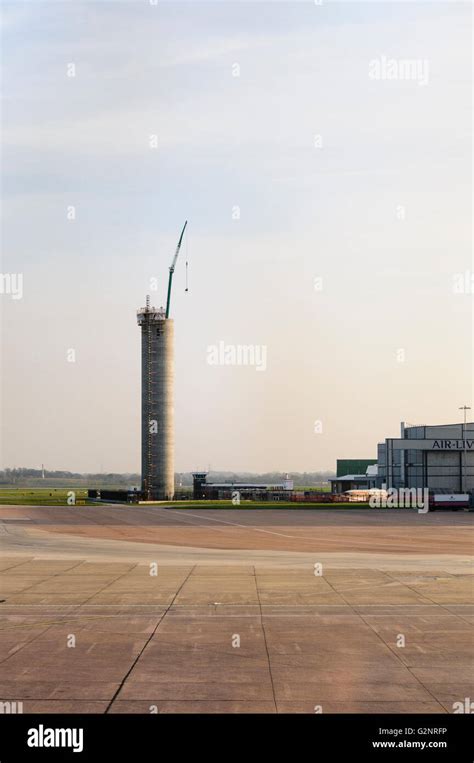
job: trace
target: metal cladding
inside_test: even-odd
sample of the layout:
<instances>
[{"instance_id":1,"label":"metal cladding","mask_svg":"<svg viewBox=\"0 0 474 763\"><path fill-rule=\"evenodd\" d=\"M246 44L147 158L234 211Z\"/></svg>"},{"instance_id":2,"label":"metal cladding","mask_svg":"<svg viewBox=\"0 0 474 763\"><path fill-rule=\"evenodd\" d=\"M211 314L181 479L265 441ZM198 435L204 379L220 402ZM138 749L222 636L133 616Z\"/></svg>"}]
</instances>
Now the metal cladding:
<instances>
[{"instance_id":1,"label":"metal cladding","mask_svg":"<svg viewBox=\"0 0 474 763\"><path fill-rule=\"evenodd\" d=\"M174 495L174 406L173 394L174 382L174 325L172 319L166 319L164 310L151 307L147 298L147 306L138 310L137 319L142 335L142 490L149 500L171 500Z\"/></svg>"}]
</instances>

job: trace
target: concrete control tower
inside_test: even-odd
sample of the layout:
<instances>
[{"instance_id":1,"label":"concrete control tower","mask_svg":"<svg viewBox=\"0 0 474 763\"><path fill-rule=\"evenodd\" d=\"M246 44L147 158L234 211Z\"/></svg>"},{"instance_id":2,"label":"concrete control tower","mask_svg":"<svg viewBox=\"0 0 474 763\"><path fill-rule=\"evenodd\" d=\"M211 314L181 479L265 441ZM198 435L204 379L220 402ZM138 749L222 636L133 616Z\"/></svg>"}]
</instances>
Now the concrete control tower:
<instances>
[{"instance_id":1,"label":"concrete control tower","mask_svg":"<svg viewBox=\"0 0 474 763\"><path fill-rule=\"evenodd\" d=\"M173 319L166 318L165 309L152 307L148 296L146 307L139 309L137 313L138 324L141 328L141 345L142 395L141 414L142 490L148 500L171 500L174 495L174 384L174 328Z\"/></svg>"},{"instance_id":2,"label":"concrete control tower","mask_svg":"<svg viewBox=\"0 0 474 763\"><path fill-rule=\"evenodd\" d=\"M147 500L172 500L174 496L174 322L169 316L173 275L187 223L186 220L169 271L166 309L150 306L150 297L146 296L146 306L137 310L137 324L141 327L142 379L141 429L142 490Z\"/></svg>"}]
</instances>

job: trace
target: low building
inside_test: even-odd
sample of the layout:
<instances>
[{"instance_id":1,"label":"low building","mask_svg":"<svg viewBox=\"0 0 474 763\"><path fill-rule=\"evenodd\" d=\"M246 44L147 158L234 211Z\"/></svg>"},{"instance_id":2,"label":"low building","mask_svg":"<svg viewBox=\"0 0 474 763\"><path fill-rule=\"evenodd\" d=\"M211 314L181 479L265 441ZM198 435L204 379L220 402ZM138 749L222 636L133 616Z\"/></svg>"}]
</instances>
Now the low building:
<instances>
[{"instance_id":1,"label":"low building","mask_svg":"<svg viewBox=\"0 0 474 763\"><path fill-rule=\"evenodd\" d=\"M335 478L330 480L332 493L343 493L350 490L368 490L377 486L377 464L375 460L367 460L369 461L364 474L344 474Z\"/></svg>"},{"instance_id":2,"label":"low building","mask_svg":"<svg viewBox=\"0 0 474 763\"><path fill-rule=\"evenodd\" d=\"M195 500L203 499L206 500L220 500L231 499L235 497L238 492L239 498L249 500L288 500L293 488L293 480L287 479L280 483L268 484L233 482L213 483L207 483L207 473L203 472L193 473L193 496Z\"/></svg>"},{"instance_id":3,"label":"low building","mask_svg":"<svg viewBox=\"0 0 474 763\"><path fill-rule=\"evenodd\" d=\"M369 466L377 465L377 458L366 459L362 459L337 459L336 468L336 476L338 477L365 475Z\"/></svg>"},{"instance_id":4,"label":"low building","mask_svg":"<svg viewBox=\"0 0 474 763\"><path fill-rule=\"evenodd\" d=\"M144 498L143 493L136 488L120 489L122 488L112 489L106 489L101 488L97 489L88 489L88 498L94 500L112 503L140 503L138 502Z\"/></svg>"}]
</instances>

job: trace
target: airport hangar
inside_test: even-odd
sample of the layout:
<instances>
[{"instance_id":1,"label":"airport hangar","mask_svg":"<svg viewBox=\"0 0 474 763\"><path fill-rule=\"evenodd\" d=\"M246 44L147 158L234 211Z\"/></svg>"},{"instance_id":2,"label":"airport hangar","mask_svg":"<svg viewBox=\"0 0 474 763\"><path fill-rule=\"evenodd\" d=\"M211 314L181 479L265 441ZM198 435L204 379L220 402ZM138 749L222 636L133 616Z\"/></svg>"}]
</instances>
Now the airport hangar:
<instances>
[{"instance_id":1,"label":"airport hangar","mask_svg":"<svg viewBox=\"0 0 474 763\"><path fill-rule=\"evenodd\" d=\"M400 438L386 438L385 442L378 444L378 458L375 466L371 460L366 460L367 467L365 473L353 474L339 474L335 479L331 480L332 492L337 493L352 489L388 488L426 488L435 493L474 493L474 423L437 425L411 426L401 422Z\"/></svg>"},{"instance_id":2,"label":"airport hangar","mask_svg":"<svg viewBox=\"0 0 474 763\"><path fill-rule=\"evenodd\" d=\"M427 487L431 490L442 493L467 493L474 490L474 423L425 426L407 426L402 421L400 438L387 438L384 443L378 445L378 472L377 477L378 485L386 484L387 488L422 488Z\"/></svg>"}]
</instances>

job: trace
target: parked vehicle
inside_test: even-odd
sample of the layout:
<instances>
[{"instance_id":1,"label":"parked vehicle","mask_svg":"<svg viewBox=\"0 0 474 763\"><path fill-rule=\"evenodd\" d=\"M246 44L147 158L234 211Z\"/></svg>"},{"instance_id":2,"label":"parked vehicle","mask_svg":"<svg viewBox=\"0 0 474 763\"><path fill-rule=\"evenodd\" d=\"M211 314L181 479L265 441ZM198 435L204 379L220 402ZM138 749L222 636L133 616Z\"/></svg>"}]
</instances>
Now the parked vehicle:
<instances>
[{"instance_id":1,"label":"parked vehicle","mask_svg":"<svg viewBox=\"0 0 474 763\"><path fill-rule=\"evenodd\" d=\"M454 510L457 510L469 508L470 503L468 494L456 494L453 493L449 494L434 494L430 495L429 506L430 511L442 508Z\"/></svg>"}]
</instances>

